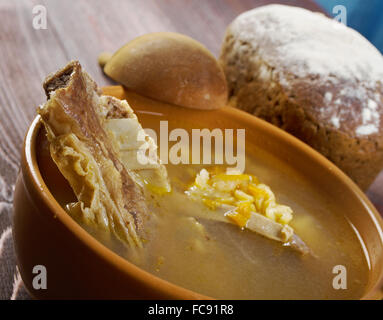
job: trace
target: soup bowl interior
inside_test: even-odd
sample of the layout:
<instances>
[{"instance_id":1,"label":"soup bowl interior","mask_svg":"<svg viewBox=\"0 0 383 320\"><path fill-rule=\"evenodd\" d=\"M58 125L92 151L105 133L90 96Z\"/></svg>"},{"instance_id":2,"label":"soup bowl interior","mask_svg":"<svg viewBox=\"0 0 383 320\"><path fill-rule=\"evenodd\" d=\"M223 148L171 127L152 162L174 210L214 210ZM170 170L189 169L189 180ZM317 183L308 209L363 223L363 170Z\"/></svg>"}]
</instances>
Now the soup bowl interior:
<instances>
[{"instance_id":1,"label":"soup bowl interior","mask_svg":"<svg viewBox=\"0 0 383 320\"><path fill-rule=\"evenodd\" d=\"M112 298L116 299L133 298L192 299L205 299L209 297L173 284L143 270L121 257L94 238L69 216L59 203L74 198L64 179L49 159L49 154L44 155L36 154L47 141L38 116L32 124L26 136L22 156L21 171L17 180L14 201L14 230L15 246L20 272L27 289L35 298ZM328 210L346 219L352 227L361 244L361 249L365 255L368 267L368 277L362 298L382 298L381 284L383 271L383 243L382 220L379 214L361 190L340 170L317 152L290 135L264 121L233 108L227 107L212 111L202 111L177 107L145 98L117 86L104 88L104 93L126 99L135 111L144 128L150 128L159 134L161 130L161 121L166 121L168 133L177 128L182 128L189 132L193 129L246 129L246 154L260 166L266 168L260 177L271 185L276 194L281 194L291 204L304 202L306 210L319 204L323 205L323 210ZM36 266L43 266L46 270L48 282L46 290L34 286ZM277 176L268 174L269 170L278 172Z\"/></svg>"}]
</instances>

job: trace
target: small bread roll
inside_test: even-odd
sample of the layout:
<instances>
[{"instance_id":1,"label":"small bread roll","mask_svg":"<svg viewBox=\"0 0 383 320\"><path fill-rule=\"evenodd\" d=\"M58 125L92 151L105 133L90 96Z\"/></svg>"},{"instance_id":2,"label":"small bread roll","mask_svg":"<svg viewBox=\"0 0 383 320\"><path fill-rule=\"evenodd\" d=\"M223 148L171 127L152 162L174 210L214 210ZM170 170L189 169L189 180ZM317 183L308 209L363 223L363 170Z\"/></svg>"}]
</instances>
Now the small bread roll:
<instances>
[{"instance_id":1,"label":"small bread roll","mask_svg":"<svg viewBox=\"0 0 383 320\"><path fill-rule=\"evenodd\" d=\"M200 43L189 37L176 33L162 32L147 34L137 38L128 43L116 52L109 60L104 62L107 57L104 53L99 59L101 63L105 64L104 71L111 78L137 93L165 102L181 106L200 109L215 109L225 106L227 102L227 89L226 80L222 69L215 57Z\"/></svg>"},{"instance_id":2,"label":"small bread roll","mask_svg":"<svg viewBox=\"0 0 383 320\"><path fill-rule=\"evenodd\" d=\"M294 135L309 144L333 162L354 180L363 189L367 189L383 167L383 57L376 48L357 32L323 15L300 8L280 5L269 5L246 12L237 17L227 29L220 57L227 79L230 94L229 104L249 112L270 122Z\"/></svg>"}]
</instances>

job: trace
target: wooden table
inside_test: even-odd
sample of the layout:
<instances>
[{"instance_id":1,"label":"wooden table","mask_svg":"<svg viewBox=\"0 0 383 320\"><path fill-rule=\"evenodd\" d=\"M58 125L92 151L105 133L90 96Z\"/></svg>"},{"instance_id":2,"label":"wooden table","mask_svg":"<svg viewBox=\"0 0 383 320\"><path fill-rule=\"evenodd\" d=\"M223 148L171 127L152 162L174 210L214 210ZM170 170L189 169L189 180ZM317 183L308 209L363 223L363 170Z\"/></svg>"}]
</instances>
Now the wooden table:
<instances>
[{"instance_id":1,"label":"wooden table","mask_svg":"<svg viewBox=\"0 0 383 320\"><path fill-rule=\"evenodd\" d=\"M102 51L114 51L126 42L145 33L159 31L174 31L183 33L200 41L208 47L214 54L218 54L225 28L239 13L257 6L273 2L278 2L305 7L317 11L321 10L313 2L305 0L287 1L247 0L130 0L124 1L120 0L64 1L0 0L0 95L0 238L0 299L19 298L28 298L16 268L13 250L11 225L13 188L19 165L19 155L24 135L36 112L36 107L45 100L41 84L46 75L64 65L71 59L78 59L95 80L102 86L112 82L104 76L97 63L97 56ZM45 5L47 12L47 29L34 30L32 23L34 15L32 11L33 7L39 4ZM370 198L383 214L383 172L368 192Z\"/></svg>"}]
</instances>

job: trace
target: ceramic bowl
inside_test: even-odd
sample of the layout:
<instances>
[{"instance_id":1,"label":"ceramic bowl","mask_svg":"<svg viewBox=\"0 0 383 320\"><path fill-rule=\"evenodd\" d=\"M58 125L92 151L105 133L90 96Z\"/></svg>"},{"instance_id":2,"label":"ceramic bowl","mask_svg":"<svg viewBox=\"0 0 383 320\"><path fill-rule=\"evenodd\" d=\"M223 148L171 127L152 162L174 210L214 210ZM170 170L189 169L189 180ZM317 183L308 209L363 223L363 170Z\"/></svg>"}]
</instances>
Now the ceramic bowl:
<instances>
[{"instance_id":1,"label":"ceramic bowl","mask_svg":"<svg viewBox=\"0 0 383 320\"><path fill-rule=\"evenodd\" d=\"M110 250L94 238L76 223L58 203L47 186L43 176L53 179L59 183L62 178L39 163L36 154L39 144L44 142L44 131L38 115L32 123L26 135L21 158L21 169L17 180L14 199L14 237L19 269L26 288L34 298L53 299L69 298L74 299L205 299L209 298L163 280L137 267ZM246 140L257 148L284 160L291 170L299 173L331 199L337 199L342 206L342 212L357 229L365 245L365 250L370 262L370 274L364 298L382 298L383 256L383 228L382 218L363 192L339 169L316 151L287 133L268 123L244 112L230 107L212 111L202 111L177 107L154 101L126 91L120 86L103 88L105 93L121 98L126 98L136 112L145 127L155 126L160 119L169 120L169 126L206 128L246 128ZM34 289L33 280L36 275L32 269L37 265L45 266L47 273L47 289ZM293 187L296 182L291 181Z\"/></svg>"}]
</instances>

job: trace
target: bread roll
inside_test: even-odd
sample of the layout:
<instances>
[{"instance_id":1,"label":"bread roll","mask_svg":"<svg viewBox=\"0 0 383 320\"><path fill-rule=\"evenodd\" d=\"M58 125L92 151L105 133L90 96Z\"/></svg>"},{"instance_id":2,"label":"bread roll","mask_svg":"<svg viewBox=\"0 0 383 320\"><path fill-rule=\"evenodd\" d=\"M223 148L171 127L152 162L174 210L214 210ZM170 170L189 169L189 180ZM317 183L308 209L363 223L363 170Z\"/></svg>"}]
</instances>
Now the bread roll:
<instances>
[{"instance_id":1,"label":"bread roll","mask_svg":"<svg viewBox=\"0 0 383 320\"><path fill-rule=\"evenodd\" d=\"M220 58L228 83L230 104L264 119L296 136L313 147L333 162L354 180L363 189L367 189L383 167L383 84L383 57L376 48L357 32L319 13L315 13L301 8L279 5L269 5L246 12L237 17L228 28L224 40Z\"/></svg>"},{"instance_id":2,"label":"bread roll","mask_svg":"<svg viewBox=\"0 0 383 320\"><path fill-rule=\"evenodd\" d=\"M222 69L216 58L202 44L191 38L181 34L169 32L161 32L147 34L130 41L109 58L106 54L99 55L99 64L104 67L104 71L109 77L136 92L157 100L185 107L209 110L225 106L227 102L227 89L226 80Z\"/></svg>"}]
</instances>

